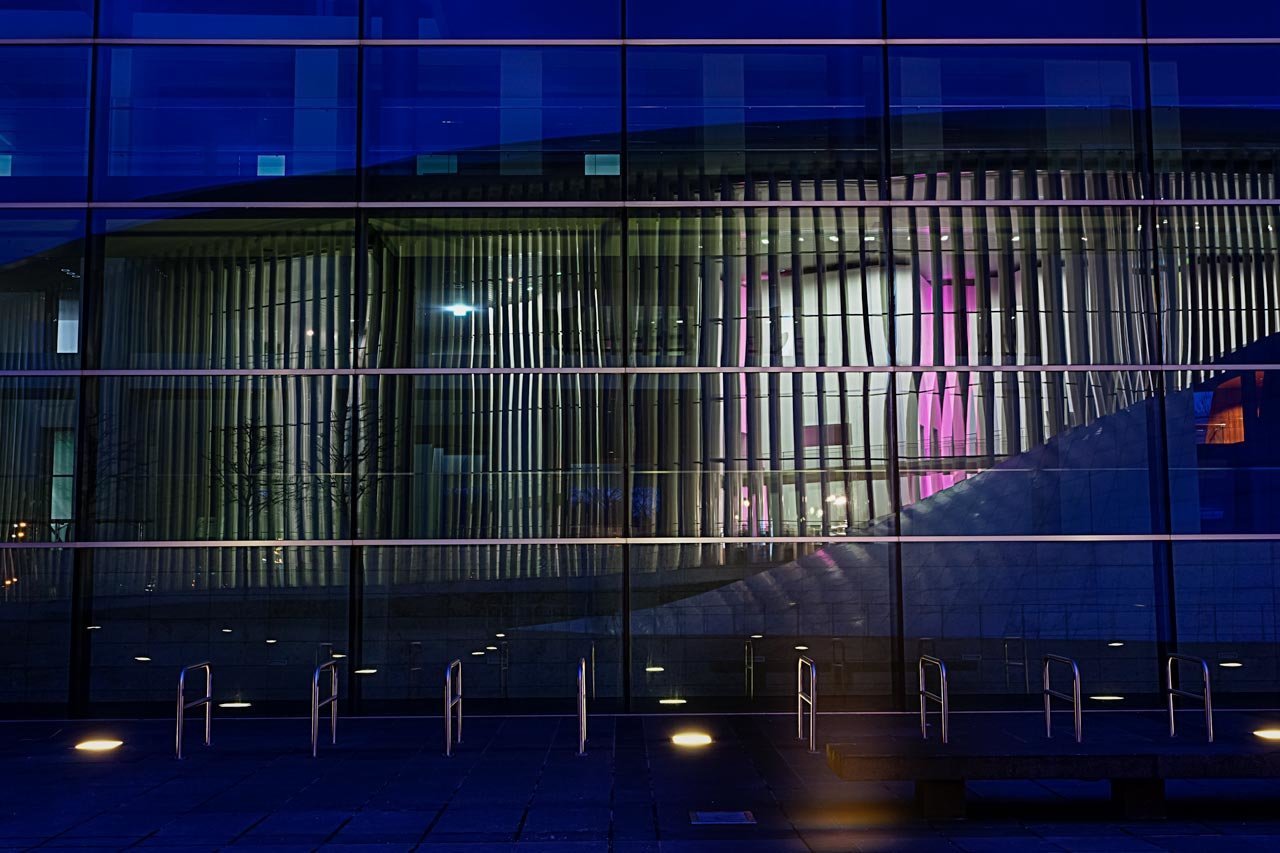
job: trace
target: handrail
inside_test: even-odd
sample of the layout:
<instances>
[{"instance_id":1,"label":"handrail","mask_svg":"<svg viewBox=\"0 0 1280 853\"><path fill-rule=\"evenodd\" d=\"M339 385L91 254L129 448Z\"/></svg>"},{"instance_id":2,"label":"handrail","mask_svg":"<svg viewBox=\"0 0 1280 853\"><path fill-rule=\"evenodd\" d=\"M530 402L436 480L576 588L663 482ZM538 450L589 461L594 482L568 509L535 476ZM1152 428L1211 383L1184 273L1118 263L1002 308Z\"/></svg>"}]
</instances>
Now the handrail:
<instances>
[{"instance_id":1,"label":"handrail","mask_svg":"<svg viewBox=\"0 0 1280 853\"><path fill-rule=\"evenodd\" d=\"M331 743L336 745L336 729L337 725L339 689L338 684L338 660L330 660L317 666L314 671L312 680L311 719L311 743L312 755L316 758L319 733L319 714L321 707L330 706ZM321 701L319 688L321 673L328 669L331 677L330 694Z\"/></svg>"},{"instance_id":2,"label":"handrail","mask_svg":"<svg viewBox=\"0 0 1280 853\"><path fill-rule=\"evenodd\" d=\"M941 659L930 656L921 656L918 661L919 711L922 738L927 740L927 700L931 699L940 703L941 712L941 742L946 745L949 741L949 699L948 678L946 665ZM926 682L926 666L936 667L939 673L939 694L928 692Z\"/></svg>"},{"instance_id":3,"label":"handrail","mask_svg":"<svg viewBox=\"0 0 1280 853\"><path fill-rule=\"evenodd\" d=\"M1075 740L1079 744L1082 740L1082 721L1081 680L1078 666L1074 660L1061 656L1049 654L1042 658L1042 675L1046 737L1052 738L1051 719L1051 698L1072 702ZM1073 693L1069 695L1053 690L1050 681L1050 667L1053 662L1071 666L1073 679Z\"/></svg>"},{"instance_id":4,"label":"handrail","mask_svg":"<svg viewBox=\"0 0 1280 853\"><path fill-rule=\"evenodd\" d=\"M577 707L579 732L578 739L578 756L586 755L587 732L587 687L586 658L580 658L577 673Z\"/></svg>"},{"instance_id":5,"label":"handrail","mask_svg":"<svg viewBox=\"0 0 1280 853\"><path fill-rule=\"evenodd\" d=\"M463 679L462 660L456 659L447 664L444 687L445 755L451 757L455 742L461 744L462 738L463 706ZM456 732L454 726L454 711L456 707ZM457 673L455 681L454 674L455 669Z\"/></svg>"},{"instance_id":6,"label":"handrail","mask_svg":"<svg viewBox=\"0 0 1280 853\"><path fill-rule=\"evenodd\" d=\"M180 671L177 688L175 744L175 757L179 760L183 759L183 735L186 710L203 706L205 707L205 721L204 744L207 747L211 745L212 676L211 663L207 661L183 667ZM203 669L205 673L206 689L203 697L189 703L185 702L185 680L187 672Z\"/></svg>"},{"instance_id":7,"label":"handrail","mask_svg":"<svg viewBox=\"0 0 1280 853\"><path fill-rule=\"evenodd\" d=\"M746 639L744 646L744 690L748 699L754 699L754 647L752 639Z\"/></svg>"},{"instance_id":8,"label":"handrail","mask_svg":"<svg viewBox=\"0 0 1280 853\"><path fill-rule=\"evenodd\" d=\"M804 706L807 702L809 708L809 752L816 752L816 713L817 691L817 670L815 662L809 657L802 655L797 659L797 691L796 695L797 733L797 739L804 740ZM809 693L805 693L803 687L803 678L806 667L809 672Z\"/></svg>"},{"instance_id":9,"label":"handrail","mask_svg":"<svg viewBox=\"0 0 1280 853\"><path fill-rule=\"evenodd\" d=\"M1210 672L1208 664L1204 659L1189 655L1174 653L1168 655L1166 662L1166 688L1168 708L1170 737L1176 737L1174 702L1175 696L1201 700L1203 704L1208 742L1214 742L1213 712L1211 695ZM1181 662L1197 664L1202 668L1203 693L1199 694L1173 687L1174 662Z\"/></svg>"},{"instance_id":10,"label":"handrail","mask_svg":"<svg viewBox=\"0 0 1280 853\"><path fill-rule=\"evenodd\" d=\"M1029 667L1027 659L1027 648L1025 636L1004 636L1002 643L1003 651L1003 660L1006 689L1011 689L1010 669L1021 669L1024 677L1024 692L1029 692ZM1010 658L1010 645L1016 642L1021 651L1019 658Z\"/></svg>"}]
</instances>

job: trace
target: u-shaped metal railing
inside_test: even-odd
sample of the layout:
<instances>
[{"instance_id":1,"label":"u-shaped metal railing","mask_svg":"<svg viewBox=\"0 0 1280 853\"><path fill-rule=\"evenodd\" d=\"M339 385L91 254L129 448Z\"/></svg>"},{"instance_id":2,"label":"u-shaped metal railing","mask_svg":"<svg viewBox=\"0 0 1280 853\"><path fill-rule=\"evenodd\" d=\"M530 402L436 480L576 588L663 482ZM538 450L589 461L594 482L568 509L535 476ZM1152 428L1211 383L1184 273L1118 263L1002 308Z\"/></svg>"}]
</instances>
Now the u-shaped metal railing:
<instances>
[{"instance_id":1,"label":"u-shaped metal railing","mask_svg":"<svg viewBox=\"0 0 1280 853\"><path fill-rule=\"evenodd\" d=\"M922 738L927 740L927 701L931 699L939 703L941 714L941 742L946 745L949 741L949 694L947 668L941 659L927 655L919 657L918 664L919 711ZM939 671L939 693L935 694L928 691L926 681L926 669L930 665Z\"/></svg>"},{"instance_id":2,"label":"u-shaped metal railing","mask_svg":"<svg viewBox=\"0 0 1280 853\"><path fill-rule=\"evenodd\" d=\"M809 752L816 752L816 707L818 691L816 663L810 658L801 654L797 661L797 686L796 699L797 729L797 739L804 740L804 706L808 704L809 728ZM809 673L809 690L806 694L804 688L804 673L807 669Z\"/></svg>"},{"instance_id":3,"label":"u-shaped metal railing","mask_svg":"<svg viewBox=\"0 0 1280 853\"><path fill-rule=\"evenodd\" d=\"M1213 715L1210 680L1210 670L1208 664L1204 659L1188 655L1175 653L1168 655L1166 662L1166 687L1170 737L1176 737L1174 697L1179 696L1202 701L1204 710L1208 742L1212 743L1214 739ZM1174 687L1173 679L1175 662L1198 664L1202 673L1203 692L1198 694Z\"/></svg>"},{"instance_id":4,"label":"u-shaped metal railing","mask_svg":"<svg viewBox=\"0 0 1280 853\"><path fill-rule=\"evenodd\" d=\"M1045 655L1042 660L1042 676L1046 737L1052 737L1051 718L1051 699L1056 698L1072 703L1075 739L1078 744L1082 741L1082 720L1081 679L1077 663L1072 659L1056 655ZM1050 678L1050 668L1053 662L1069 666L1072 670L1073 682L1072 694L1068 695L1052 689Z\"/></svg>"},{"instance_id":5,"label":"u-shaped metal railing","mask_svg":"<svg viewBox=\"0 0 1280 853\"><path fill-rule=\"evenodd\" d=\"M204 706L205 710L204 745L207 747L211 745L212 674L211 663L206 661L182 668L178 678L176 708L175 758L183 759L183 735L186 710ZM187 672L204 669L206 685L204 696L189 703L185 701L185 680Z\"/></svg>"},{"instance_id":6,"label":"u-shaped metal railing","mask_svg":"<svg viewBox=\"0 0 1280 853\"><path fill-rule=\"evenodd\" d=\"M447 665L444 686L444 721L445 755L451 757L454 744L461 743L463 716L463 682L462 661L456 658ZM456 729L453 721L456 712Z\"/></svg>"},{"instance_id":7,"label":"u-shaped metal railing","mask_svg":"<svg viewBox=\"0 0 1280 853\"><path fill-rule=\"evenodd\" d=\"M330 660L316 667L313 674L311 689L311 749L313 757L317 757L319 733L319 714L321 709L327 705L330 709L331 743L336 745L336 733L338 714L339 687L338 682L338 660ZM323 700L320 696L320 683L321 675L326 669L331 673L329 695Z\"/></svg>"},{"instance_id":8,"label":"u-shaped metal railing","mask_svg":"<svg viewBox=\"0 0 1280 853\"><path fill-rule=\"evenodd\" d=\"M578 755L585 755L587 739L587 666L585 657L580 659L577 672L577 703L578 725Z\"/></svg>"}]
</instances>

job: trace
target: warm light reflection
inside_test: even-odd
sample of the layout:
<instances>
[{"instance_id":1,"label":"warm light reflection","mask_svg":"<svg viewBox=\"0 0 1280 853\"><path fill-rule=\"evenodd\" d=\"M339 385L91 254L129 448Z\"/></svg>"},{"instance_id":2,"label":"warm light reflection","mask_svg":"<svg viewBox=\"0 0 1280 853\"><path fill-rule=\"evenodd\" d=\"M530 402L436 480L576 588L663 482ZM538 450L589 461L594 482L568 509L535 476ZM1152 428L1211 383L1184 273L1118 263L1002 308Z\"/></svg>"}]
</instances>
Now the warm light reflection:
<instances>
[{"instance_id":1,"label":"warm light reflection","mask_svg":"<svg viewBox=\"0 0 1280 853\"><path fill-rule=\"evenodd\" d=\"M1224 661L1219 663L1219 666L1225 668L1239 668L1243 666L1242 662L1236 661Z\"/></svg>"},{"instance_id":2,"label":"warm light reflection","mask_svg":"<svg viewBox=\"0 0 1280 853\"><path fill-rule=\"evenodd\" d=\"M375 674L379 671L375 668L364 668L353 671L358 675L370 675Z\"/></svg>"},{"instance_id":3,"label":"warm light reflection","mask_svg":"<svg viewBox=\"0 0 1280 853\"><path fill-rule=\"evenodd\" d=\"M1095 695L1088 697L1092 700L1097 701L1121 701L1125 697L1118 695Z\"/></svg>"},{"instance_id":4,"label":"warm light reflection","mask_svg":"<svg viewBox=\"0 0 1280 853\"><path fill-rule=\"evenodd\" d=\"M1271 741L1280 741L1280 729L1272 728L1262 729L1253 731L1253 734L1261 739Z\"/></svg>"},{"instance_id":5,"label":"warm light reflection","mask_svg":"<svg viewBox=\"0 0 1280 853\"><path fill-rule=\"evenodd\" d=\"M347 657L347 655L343 653L331 653L331 658L336 659L343 659Z\"/></svg>"},{"instance_id":6,"label":"warm light reflection","mask_svg":"<svg viewBox=\"0 0 1280 853\"><path fill-rule=\"evenodd\" d=\"M243 701L231 701L227 702L219 703L218 707L226 709L242 709L251 707L251 703Z\"/></svg>"},{"instance_id":7,"label":"warm light reflection","mask_svg":"<svg viewBox=\"0 0 1280 853\"><path fill-rule=\"evenodd\" d=\"M806 651L810 648L806 645L797 645L793 647L797 651Z\"/></svg>"},{"instance_id":8,"label":"warm light reflection","mask_svg":"<svg viewBox=\"0 0 1280 853\"><path fill-rule=\"evenodd\" d=\"M658 700L660 705L681 705L686 704L686 700L681 698L667 698Z\"/></svg>"},{"instance_id":9,"label":"warm light reflection","mask_svg":"<svg viewBox=\"0 0 1280 853\"><path fill-rule=\"evenodd\" d=\"M648 666L645 668L645 672L650 673L656 673L665 672L664 667L660 666Z\"/></svg>"},{"instance_id":10,"label":"warm light reflection","mask_svg":"<svg viewBox=\"0 0 1280 853\"><path fill-rule=\"evenodd\" d=\"M477 650L479 651L474 651L470 654L473 656L482 656L486 653L485 652L481 650Z\"/></svg>"},{"instance_id":11,"label":"warm light reflection","mask_svg":"<svg viewBox=\"0 0 1280 853\"><path fill-rule=\"evenodd\" d=\"M105 739L93 739L77 743L74 748L78 750L92 752L104 752L113 750L121 746L124 741Z\"/></svg>"},{"instance_id":12,"label":"warm light reflection","mask_svg":"<svg viewBox=\"0 0 1280 853\"><path fill-rule=\"evenodd\" d=\"M713 742L711 737L708 734L700 732L682 732L675 734L672 739L673 744L684 747L700 747L709 745Z\"/></svg>"}]
</instances>

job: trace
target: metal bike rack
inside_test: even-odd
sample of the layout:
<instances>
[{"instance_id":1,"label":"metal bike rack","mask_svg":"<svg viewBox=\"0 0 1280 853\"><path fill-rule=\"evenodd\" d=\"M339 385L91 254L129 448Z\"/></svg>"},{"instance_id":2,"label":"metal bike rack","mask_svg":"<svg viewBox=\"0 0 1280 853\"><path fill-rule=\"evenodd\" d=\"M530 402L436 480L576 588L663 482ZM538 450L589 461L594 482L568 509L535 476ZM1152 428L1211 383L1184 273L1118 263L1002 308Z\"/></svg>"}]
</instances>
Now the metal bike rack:
<instances>
[{"instance_id":1,"label":"metal bike rack","mask_svg":"<svg viewBox=\"0 0 1280 853\"><path fill-rule=\"evenodd\" d=\"M1024 683L1024 691L1029 693L1029 669L1027 656L1026 639L1021 636L1005 636L1002 641L1003 651L1003 660L1006 689L1011 689L1011 670L1018 669L1022 671ZM1011 657L1011 647L1017 650Z\"/></svg>"},{"instance_id":2,"label":"metal bike rack","mask_svg":"<svg viewBox=\"0 0 1280 853\"><path fill-rule=\"evenodd\" d=\"M461 743L462 735L463 710L462 706L463 694L463 683L462 660L456 659L447 664L444 688L445 756L451 757L454 744ZM456 731L454 725L454 711L456 707ZM456 669L456 680L454 675Z\"/></svg>"},{"instance_id":3,"label":"metal bike rack","mask_svg":"<svg viewBox=\"0 0 1280 853\"><path fill-rule=\"evenodd\" d=\"M1057 698L1072 703L1075 739L1078 744L1082 741L1082 721L1081 680L1078 666L1074 660L1056 655L1045 655L1042 660L1042 675L1046 737L1052 737L1051 720L1051 698ZM1050 668L1053 663L1063 664L1071 667L1073 680L1073 690L1071 695L1052 690L1050 680Z\"/></svg>"},{"instance_id":4,"label":"metal bike rack","mask_svg":"<svg viewBox=\"0 0 1280 853\"><path fill-rule=\"evenodd\" d=\"M186 710L204 706L205 710L204 744L207 748L211 743L212 675L211 664L207 661L183 667L179 675L177 689L176 712L175 755L176 759L183 759L183 735ZM189 703L185 701L185 680L187 672L204 669L206 685L204 696Z\"/></svg>"},{"instance_id":5,"label":"metal bike rack","mask_svg":"<svg viewBox=\"0 0 1280 853\"><path fill-rule=\"evenodd\" d=\"M804 740L804 705L808 703L809 713L809 752L816 752L816 711L817 689L817 670L815 662L809 657L802 655L797 659L797 691L796 695L797 739ZM804 673L807 668L809 675L809 692L805 693L803 686Z\"/></svg>"},{"instance_id":6,"label":"metal bike rack","mask_svg":"<svg viewBox=\"0 0 1280 853\"><path fill-rule=\"evenodd\" d=\"M946 745L949 740L949 694L947 669L943 660L930 656L921 656L918 661L919 707L921 733L923 738L927 740L927 701L931 699L939 703L941 711L941 742ZM939 694L928 692L926 682L926 668L930 666L936 667L939 673Z\"/></svg>"},{"instance_id":7,"label":"metal bike rack","mask_svg":"<svg viewBox=\"0 0 1280 853\"><path fill-rule=\"evenodd\" d=\"M745 693L748 698L754 698L754 677L755 661L753 641L747 638L744 645L744 689Z\"/></svg>"},{"instance_id":8,"label":"metal bike rack","mask_svg":"<svg viewBox=\"0 0 1280 853\"><path fill-rule=\"evenodd\" d=\"M1204 708L1208 742L1213 743L1214 737L1213 716L1209 666L1204 659L1188 655L1174 653L1167 656L1166 664L1166 688L1168 708L1170 737L1176 737L1174 702L1175 696L1201 700ZM1174 687L1173 679L1175 662L1198 664L1202 673L1203 693L1198 694Z\"/></svg>"},{"instance_id":9,"label":"metal bike rack","mask_svg":"<svg viewBox=\"0 0 1280 853\"><path fill-rule=\"evenodd\" d=\"M330 660L317 666L313 672L311 695L311 743L312 755L316 758L319 733L319 715L321 708L328 706L330 710L331 743L336 745L336 730L337 726L339 689L338 684L338 660ZM320 696L320 676L326 669L331 673L329 695L322 700Z\"/></svg>"},{"instance_id":10,"label":"metal bike rack","mask_svg":"<svg viewBox=\"0 0 1280 853\"><path fill-rule=\"evenodd\" d=\"M578 734L578 756L586 755L587 729L587 664L585 658L580 658L577 673L577 694Z\"/></svg>"}]
</instances>

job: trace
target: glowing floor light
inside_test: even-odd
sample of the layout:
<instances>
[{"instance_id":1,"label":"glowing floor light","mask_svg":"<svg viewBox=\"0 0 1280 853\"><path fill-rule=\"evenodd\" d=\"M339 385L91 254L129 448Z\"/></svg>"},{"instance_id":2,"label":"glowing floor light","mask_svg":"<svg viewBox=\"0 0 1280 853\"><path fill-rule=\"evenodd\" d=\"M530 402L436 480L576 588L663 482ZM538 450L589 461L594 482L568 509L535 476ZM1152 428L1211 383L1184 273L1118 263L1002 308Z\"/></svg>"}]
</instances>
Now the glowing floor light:
<instances>
[{"instance_id":1,"label":"glowing floor light","mask_svg":"<svg viewBox=\"0 0 1280 853\"><path fill-rule=\"evenodd\" d=\"M672 743L678 746L685 747L701 747L710 745L713 741L709 734L699 732L680 732L672 736Z\"/></svg>"},{"instance_id":2,"label":"glowing floor light","mask_svg":"<svg viewBox=\"0 0 1280 853\"><path fill-rule=\"evenodd\" d=\"M113 750L121 746L124 741L108 739L92 739L77 743L74 748L77 750L91 752L105 752Z\"/></svg>"}]
</instances>

